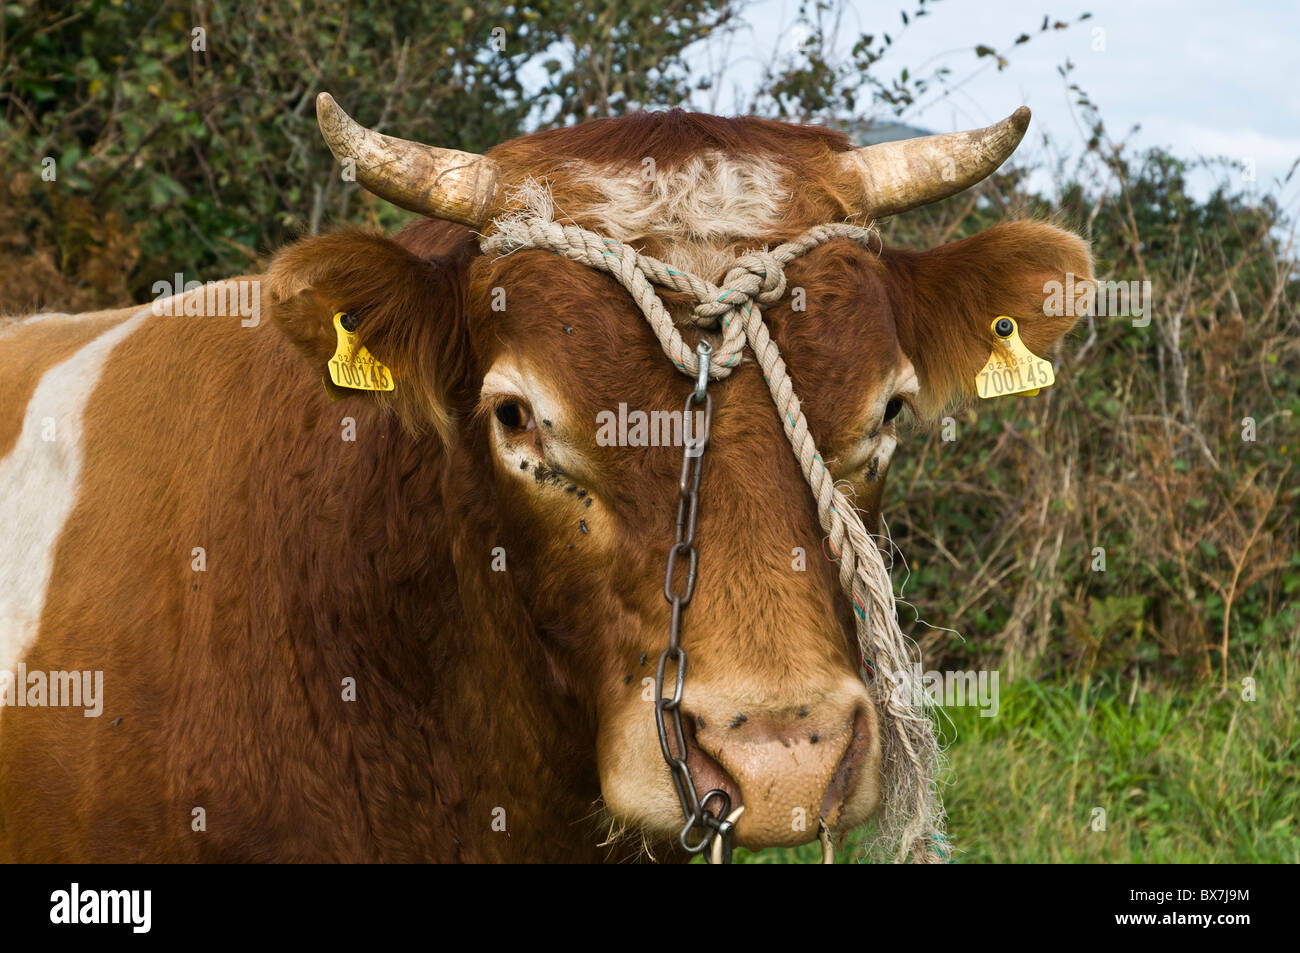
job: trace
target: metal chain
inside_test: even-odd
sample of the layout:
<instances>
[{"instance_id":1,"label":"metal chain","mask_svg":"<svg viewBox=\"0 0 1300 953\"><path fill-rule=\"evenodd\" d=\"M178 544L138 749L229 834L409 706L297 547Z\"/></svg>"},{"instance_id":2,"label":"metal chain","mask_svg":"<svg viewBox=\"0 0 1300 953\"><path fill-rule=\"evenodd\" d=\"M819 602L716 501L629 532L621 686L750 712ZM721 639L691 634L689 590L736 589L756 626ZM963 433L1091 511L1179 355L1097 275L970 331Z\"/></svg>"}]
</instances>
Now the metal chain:
<instances>
[{"instance_id":1,"label":"metal chain","mask_svg":"<svg viewBox=\"0 0 1300 953\"><path fill-rule=\"evenodd\" d=\"M699 369L696 388L687 398L684 411L685 447L680 481L675 540L668 554L663 594L670 606L669 643L659 657L656 673L656 723L660 745L685 819L678 841L689 854L701 853L718 841L705 857L708 862L731 863L734 826L729 795L721 789L713 789L699 797L687 763L687 743L680 709L687 667L687 653L681 645L682 613L693 597L698 573L698 556L695 543L702 465L711 430L712 398L708 391L711 345L706 339L698 344ZM691 436L692 405L704 403L702 433ZM670 659L676 664L672 696L664 696L665 677ZM686 582L679 592L675 587L678 559L687 560ZM709 810L707 804L716 799L721 801L716 813ZM670 745L669 720L675 749ZM698 840L692 842L691 837L698 830Z\"/></svg>"}]
</instances>

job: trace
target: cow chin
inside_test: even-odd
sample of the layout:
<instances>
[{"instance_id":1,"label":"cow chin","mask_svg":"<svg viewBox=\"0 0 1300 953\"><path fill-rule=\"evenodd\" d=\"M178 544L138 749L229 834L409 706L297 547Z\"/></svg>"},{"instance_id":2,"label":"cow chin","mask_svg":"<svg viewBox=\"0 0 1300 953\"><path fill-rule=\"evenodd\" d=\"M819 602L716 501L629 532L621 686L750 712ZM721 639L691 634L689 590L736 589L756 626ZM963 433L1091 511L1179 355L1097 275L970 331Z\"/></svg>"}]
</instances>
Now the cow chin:
<instances>
[{"instance_id":1,"label":"cow chin","mask_svg":"<svg viewBox=\"0 0 1300 953\"><path fill-rule=\"evenodd\" d=\"M876 711L860 681L852 678L836 690L821 695L819 704L792 706L750 706L751 713L741 724L727 718L723 708L697 699L684 723L688 741L687 763L699 797L716 788L727 793L733 810L742 804L745 809L736 825L735 844L751 849L795 846L818 839L820 820L833 832L842 832L867 822L880 805L880 744ZM598 744L598 760L604 805L616 827L643 835L648 843L677 840L685 820L667 766L660 751L651 703L639 702L604 721ZM716 798L707 805L716 814L722 802ZM688 693L683 708L692 702Z\"/></svg>"}]
</instances>

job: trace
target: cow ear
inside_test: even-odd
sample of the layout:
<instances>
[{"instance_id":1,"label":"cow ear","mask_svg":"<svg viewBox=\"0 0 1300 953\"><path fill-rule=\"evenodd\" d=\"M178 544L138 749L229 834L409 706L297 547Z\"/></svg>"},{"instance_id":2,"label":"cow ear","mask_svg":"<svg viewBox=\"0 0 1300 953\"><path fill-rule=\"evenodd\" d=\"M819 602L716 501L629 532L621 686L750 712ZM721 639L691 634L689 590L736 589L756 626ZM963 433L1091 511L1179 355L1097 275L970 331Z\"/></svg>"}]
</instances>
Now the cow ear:
<instances>
[{"instance_id":1,"label":"cow ear","mask_svg":"<svg viewBox=\"0 0 1300 953\"><path fill-rule=\"evenodd\" d=\"M1070 307L1061 308L1061 288L1091 287L1092 261L1088 244L1078 236L1048 223L1020 221L996 226L971 237L925 252L885 251L882 255L900 342L917 372L921 388L915 404L923 418L936 419L947 407L975 395L975 379L992 352L995 340L989 326L996 317L1006 315L1016 319L1023 341L1033 353L1043 357L1080 316Z\"/></svg>"},{"instance_id":2,"label":"cow ear","mask_svg":"<svg viewBox=\"0 0 1300 953\"><path fill-rule=\"evenodd\" d=\"M416 433L432 425L446 442L452 438L452 416L448 394L460 372L464 349L456 346L456 336L464 330L466 257L422 258L388 238L356 231L345 231L302 241L276 254L266 275L274 323L305 357L304 371L341 396L357 396L386 404ZM333 317L342 311L355 319L358 342L392 373L393 391L346 390L329 386L327 366L339 343Z\"/></svg>"}]
</instances>

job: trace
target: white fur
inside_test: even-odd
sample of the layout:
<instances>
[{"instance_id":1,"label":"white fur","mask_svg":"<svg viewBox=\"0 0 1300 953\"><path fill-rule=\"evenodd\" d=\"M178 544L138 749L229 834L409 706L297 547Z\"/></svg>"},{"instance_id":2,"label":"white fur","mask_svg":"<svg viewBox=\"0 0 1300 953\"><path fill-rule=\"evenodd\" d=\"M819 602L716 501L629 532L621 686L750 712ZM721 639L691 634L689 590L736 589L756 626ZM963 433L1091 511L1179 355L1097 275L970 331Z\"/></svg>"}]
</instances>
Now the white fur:
<instances>
[{"instance_id":1,"label":"white fur","mask_svg":"<svg viewBox=\"0 0 1300 953\"><path fill-rule=\"evenodd\" d=\"M20 437L0 463L0 610L0 671L13 671L35 639L47 597L57 546L80 493L84 460L84 412L109 357L116 346L140 326L150 313L148 306L80 348L74 355L45 371L27 406ZM54 420L54 440L43 440L47 419Z\"/></svg>"},{"instance_id":2,"label":"white fur","mask_svg":"<svg viewBox=\"0 0 1300 953\"><path fill-rule=\"evenodd\" d=\"M838 460L829 460L828 464L834 472L850 473L862 468L874 457L878 465L888 465L899 441L892 428L876 426L876 422L882 419L886 405L894 396L914 400L919 392L919 380L911 362L904 357L889 381L874 390L868 417L871 422L870 432L866 434Z\"/></svg>"},{"instance_id":3,"label":"white fur","mask_svg":"<svg viewBox=\"0 0 1300 953\"><path fill-rule=\"evenodd\" d=\"M534 481L531 469L541 462L563 467L566 472L578 477L589 475L589 469L574 445L564 437L571 427L563 404L539 378L528 370L504 361L497 361L485 377L481 389L481 398L485 400L495 396L515 397L527 404L541 433L547 460L538 457L530 442L508 440L499 422L492 422L492 439L505 470L519 480Z\"/></svg>"},{"instance_id":4,"label":"white fur","mask_svg":"<svg viewBox=\"0 0 1300 953\"><path fill-rule=\"evenodd\" d=\"M707 280L717 280L734 261L730 246L777 227L790 197L790 188L781 170L772 163L714 152L695 156L671 171L647 170L645 175L612 170L604 175L585 167L573 175L602 192L604 200L583 213L587 225L594 231L631 244L651 238L665 243L665 263Z\"/></svg>"},{"instance_id":5,"label":"white fur","mask_svg":"<svg viewBox=\"0 0 1300 953\"><path fill-rule=\"evenodd\" d=\"M49 319L64 319L73 317L69 314L57 312L44 312L20 318L0 318L0 337L5 337L28 325Z\"/></svg>"}]
</instances>

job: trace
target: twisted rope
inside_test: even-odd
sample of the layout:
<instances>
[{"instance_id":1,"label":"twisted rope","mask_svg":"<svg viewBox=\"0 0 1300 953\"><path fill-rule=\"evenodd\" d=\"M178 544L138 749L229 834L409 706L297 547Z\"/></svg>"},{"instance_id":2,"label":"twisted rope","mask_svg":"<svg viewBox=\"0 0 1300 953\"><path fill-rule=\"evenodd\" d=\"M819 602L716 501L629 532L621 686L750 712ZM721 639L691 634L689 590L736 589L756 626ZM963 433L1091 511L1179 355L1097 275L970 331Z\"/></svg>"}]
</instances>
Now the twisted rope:
<instances>
[{"instance_id":1,"label":"twisted rope","mask_svg":"<svg viewBox=\"0 0 1300 953\"><path fill-rule=\"evenodd\" d=\"M761 307L779 301L786 291L785 265L821 244L842 238L870 247L874 230L844 223L819 225L773 250L753 252L738 258L719 286L673 268L626 245L581 228L555 222L548 194L535 189L529 196L529 209L496 220L497 231L481 240L482 252L502 256L526 248L547 250L612 275L631 294L675 367L693 378L698 372L698 359L692 347L686 344L654 286L685 292L695 300L692 321L699 328L721 331L722 343L716 346L708 375L716 380L730 375L748 345L760 365L789 440L817 504L819 521L838 560L840 584L853 603L860 653L874 676L865 680L874 697L881 722L884 811L882 834L897 863L910 856L916 862L945 862L950 854L936 782L942 758L927 710L931 702L926 693L909 690L904 674L915 669L911 642L899 628L891 582L881 552L864 527L853 504L836 485L818 453L782 357L762 317Z\"/></svg>"}]
</instances>

